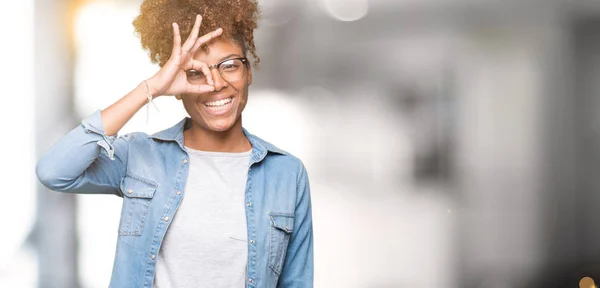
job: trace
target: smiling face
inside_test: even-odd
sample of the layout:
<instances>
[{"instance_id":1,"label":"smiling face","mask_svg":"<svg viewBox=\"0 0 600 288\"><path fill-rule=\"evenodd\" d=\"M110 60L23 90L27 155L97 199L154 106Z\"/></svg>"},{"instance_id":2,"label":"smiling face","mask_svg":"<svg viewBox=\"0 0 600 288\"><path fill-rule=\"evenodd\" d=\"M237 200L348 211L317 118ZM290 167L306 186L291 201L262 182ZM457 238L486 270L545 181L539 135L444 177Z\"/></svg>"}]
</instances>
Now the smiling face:
<instances>
[{"instance_id":1,"label":"smiling face","mask_svg":"<svg viewBox=\"0 0 600 288\"><path fill-rule=\"evenodd\" d=\"M183 105L193 121L193 126L211 132L224 132L229 131L233 126L237 127L241 130L241 114L246 105L248 96L248 88L252 81L252 74L249 65L243 63L242 67L235 67L235 61L227 62L222 65L223 74L228 73L228 70L235 69L243 69L243 75L237 80L233 80L227 81L221 76L217 67L210 69L214 85L214 91L201 94L188 94L182 95ZM216 39L208 43L208 49L199 49L193 59L206 63L209 66L218 64L226 60L245 57L242 49L238 43L232 40ZM195 84L202 84L202 77L198 77L195 73L188 73L188 82Z\"/></svg>"}]
</instances>

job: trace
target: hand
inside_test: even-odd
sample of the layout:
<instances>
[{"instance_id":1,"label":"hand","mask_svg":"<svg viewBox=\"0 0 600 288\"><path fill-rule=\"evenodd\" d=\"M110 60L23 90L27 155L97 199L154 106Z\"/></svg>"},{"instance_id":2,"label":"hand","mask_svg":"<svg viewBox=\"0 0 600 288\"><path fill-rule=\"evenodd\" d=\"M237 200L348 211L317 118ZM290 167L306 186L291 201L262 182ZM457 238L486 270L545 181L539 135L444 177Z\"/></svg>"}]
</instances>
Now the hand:
<instances>
[{"instance_id":1,"label":"hand","mask_svg":"<svg viewBox=\"0 0 600 288\"><path fill-rule=\"evenodd\" d=\"M214 90L212 77L207 64L203 62L193 59L193 55L202 45L219 36L223 33L221 27L199 38L198 35L202 19L201 15L197 15L195 23L191 32L184 44L181 46L181 38L178 25L173 22L174 38L172 53L169 59L159 71L147 81L151 94L155 97L162 95L177 95L191 93L195 94L209 92ZM191 84L187 79L186 71L191 69L200 71L206 75L208 85Z\"/></svg>"}]
</instances>

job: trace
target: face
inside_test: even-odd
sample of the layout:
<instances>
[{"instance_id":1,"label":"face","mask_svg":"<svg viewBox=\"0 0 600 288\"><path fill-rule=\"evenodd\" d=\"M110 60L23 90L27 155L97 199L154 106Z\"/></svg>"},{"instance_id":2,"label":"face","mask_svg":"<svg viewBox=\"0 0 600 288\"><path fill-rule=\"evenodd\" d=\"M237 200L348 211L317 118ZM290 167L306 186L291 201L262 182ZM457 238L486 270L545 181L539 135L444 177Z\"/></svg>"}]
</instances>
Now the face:
<instances>
[{"instance_id":1,"label":"face","mask_svg":"<svg viewBox=\"0 0 600 288\"><path fill-rule=\"evenodd\" d=\"M216 67L211 69L211 73L214 84L214 91L201 94L188 94L182 95L183 105L197 127L201 129L216 132L224 132L229 130L236 125L241 128L241 114L246 105L248 96L248 88L252 81L252 74L249 65L245 65L240 69L244 69L244 75L238 80L228 82L220 75L219 71ZM208 44L208 50L201 49L194 55L194 59L205 63L209 66L219 64L225 60L243 57L245 57L239 44L231 40L215 39ZM200 80L190 74L188 77L188 81L193 84L200 83Z\"/></svg>"}]
</instances>

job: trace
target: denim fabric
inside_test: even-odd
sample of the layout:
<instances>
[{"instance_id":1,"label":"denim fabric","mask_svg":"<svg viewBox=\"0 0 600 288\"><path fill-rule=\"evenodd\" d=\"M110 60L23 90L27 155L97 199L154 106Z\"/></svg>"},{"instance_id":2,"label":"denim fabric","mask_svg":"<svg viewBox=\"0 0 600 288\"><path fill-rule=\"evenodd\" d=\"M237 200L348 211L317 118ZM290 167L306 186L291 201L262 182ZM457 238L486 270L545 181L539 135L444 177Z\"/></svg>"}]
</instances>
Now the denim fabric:
<instances>
[{"instance_id":1,"label":"denim fabric","mask_svg":"<svg viewBox=\"0 0 600 288\"><path fill-rule=\"evenodd\" d=\"M184 188L188 175L188 155L184 148L184 131L192 120L187 117L172 127L152 135L136 132L117 137L106 135L102 126L101 115L99 109L61 139L41 157L36 166L37 178L49 189L62 192L92 194L115 194L123 199L116 252L110 287L152 287L158 251L170 224L185 193ZM245 194L248 244L247 287L313 287L313 237L309 180L303 163L297 158L244 130L245 134L252 144L252 153Z\"/></svg>"}]
</instances>

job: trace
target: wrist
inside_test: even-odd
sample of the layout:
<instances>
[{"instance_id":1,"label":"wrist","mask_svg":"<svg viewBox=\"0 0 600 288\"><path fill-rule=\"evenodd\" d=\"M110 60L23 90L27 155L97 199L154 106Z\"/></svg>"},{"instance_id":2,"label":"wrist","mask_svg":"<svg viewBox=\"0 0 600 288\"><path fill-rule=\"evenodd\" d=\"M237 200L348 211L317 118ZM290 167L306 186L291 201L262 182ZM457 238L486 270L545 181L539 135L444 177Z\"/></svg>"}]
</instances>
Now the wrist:
<instances>
[{"instance_id":1,"label":"wrist","mask_svg":"<svg viewBox=\"0 0 600 288\"><path fill-rule=\"evenodd\" d=\"M142 85L144 89L146 96L149 94L152 98L153 99L159 96L161 96L160 95L159 91L155 88L156 86L153 78L149 78L149 79L143 81Z\"/></svg>"}]
</instances>

